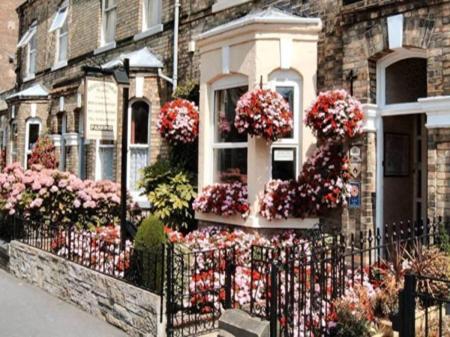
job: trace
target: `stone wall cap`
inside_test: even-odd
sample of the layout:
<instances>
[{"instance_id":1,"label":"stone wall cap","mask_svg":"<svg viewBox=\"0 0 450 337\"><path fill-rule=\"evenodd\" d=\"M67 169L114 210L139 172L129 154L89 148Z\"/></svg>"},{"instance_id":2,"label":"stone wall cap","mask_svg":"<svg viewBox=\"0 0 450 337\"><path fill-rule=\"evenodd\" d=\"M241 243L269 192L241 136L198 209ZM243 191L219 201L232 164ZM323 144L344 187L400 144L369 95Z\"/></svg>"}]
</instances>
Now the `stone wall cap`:
<instances>
[{"instance_id":1,"label":"stone wall cap","mask_svg":"<svg viewBox=\"0 0 450 337\"><path fill-rule=\"evenodd\" d=\"M269 9L253 11L243 17L212 29L200 34L194 38L197 40L202 40L208 38L252 24L284 24L307 25L311 25L316 26L319 31L322 26L320 18L316 18L300 17L280 10L275 8L267 8Z\"/></svg>"},{"instance_id":2,"label":"stone wall cap","mask_svg":"<svg viewBox=\"0 0 450 337\"><path fill-rule=\"evenodd\" d=\"M6 96L6 100L10 100L15 98L17 99L32 98L30 99L43 98L48 98L49 91L43 86L42 85L38 83L28 88L13 94L7 97Z\"/></svg>"}]
</instances>

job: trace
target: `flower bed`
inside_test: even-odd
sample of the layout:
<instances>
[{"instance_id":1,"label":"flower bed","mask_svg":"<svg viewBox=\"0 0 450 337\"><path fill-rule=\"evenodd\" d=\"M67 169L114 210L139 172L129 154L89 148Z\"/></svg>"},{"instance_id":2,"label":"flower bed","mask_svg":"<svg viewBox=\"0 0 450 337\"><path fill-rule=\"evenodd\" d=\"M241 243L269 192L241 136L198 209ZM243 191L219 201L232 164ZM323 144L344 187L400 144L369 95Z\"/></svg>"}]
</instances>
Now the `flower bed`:
<instances>
[{"instance_id":1,"label":"flower bed","mask_svg":"<svg viewBox=\"0 0 450 337\"><path fill-rule=\"evenodd\" d=\"M248 195L247 186L239 182L236 182L228 184L215 184L205 187L197 197L193 203L194 210L204 213L210 213L223 216L230 216L238 214L245 218L248 216L250 209L248 202Z\"/></svg>"},{"instance_id":2,"label":"flower bed","mask_svg":"<svg viewBox=\"0 0 450 337\"><path fill-rule=\"evenodd\" d=\"M245 94L238 101L236 109L235 126L240 133L246 133L252 136L262 137L269 141L275 141L281 137L286 135L292 130L293 122L293 116L288 104L280 94L275 91L264 89L256 89Z\"/></svg>"},{"instance_id":3,"label":"flower bed","mask_svg":"<svg viewBox=\"0 0 450 337\"><path fill-rule=\"evenodd\" d=\"M184 99L177 99L167 103L161 108L158 124L158 128L161 136L171 143L174 144L186 144L195 142L198 136L199 130L199 114L198 109L194 103Z\"/></svg>"}]
</instances>

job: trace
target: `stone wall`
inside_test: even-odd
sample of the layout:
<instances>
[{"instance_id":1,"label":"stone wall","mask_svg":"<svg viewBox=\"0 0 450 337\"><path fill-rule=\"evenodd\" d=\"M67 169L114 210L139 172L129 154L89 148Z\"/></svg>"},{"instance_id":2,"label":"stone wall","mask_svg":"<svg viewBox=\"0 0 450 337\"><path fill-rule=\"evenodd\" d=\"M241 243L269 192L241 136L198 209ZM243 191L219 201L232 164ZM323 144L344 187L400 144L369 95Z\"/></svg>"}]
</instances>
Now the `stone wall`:
<instances>
[{"instance_id":1,"label":"stone wall","mask_svg":"<svg viewBox=\"0 0 450 337\"><path fill-rule=\"evenodd\" d=\"M10 245L10 270L13 275L45 290L51 294L65 301L78 306L83 310L123 330L131 336L142 337L140 336L153 337L164 336L164 325L160 321L160 297L156 295L115 279L96 272L43 251L18 242L14 240Z\"/></svg>"}]
</instances>

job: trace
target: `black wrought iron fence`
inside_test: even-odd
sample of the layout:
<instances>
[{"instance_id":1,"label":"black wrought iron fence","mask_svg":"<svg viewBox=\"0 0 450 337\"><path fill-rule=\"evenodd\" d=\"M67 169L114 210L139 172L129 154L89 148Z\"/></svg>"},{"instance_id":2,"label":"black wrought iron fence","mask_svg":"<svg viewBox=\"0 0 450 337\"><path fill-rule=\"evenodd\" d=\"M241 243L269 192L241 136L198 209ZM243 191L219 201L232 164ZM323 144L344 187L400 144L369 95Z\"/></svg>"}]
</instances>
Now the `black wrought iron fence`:
<instances>
[{"instance_id":1,"label":"black wrought iron fence","mask_svg":"<svg viewBox=\"0 0 450 337\"><path fill-rule=\"evenodd\" d=\"M413 336L426 337L450 337L450 278L438 278L421 275L409 274L405 276L404 288L400 294L400 315L402 319L400 323L400 337L409 337Z\"/></svg>"}]
</instances>

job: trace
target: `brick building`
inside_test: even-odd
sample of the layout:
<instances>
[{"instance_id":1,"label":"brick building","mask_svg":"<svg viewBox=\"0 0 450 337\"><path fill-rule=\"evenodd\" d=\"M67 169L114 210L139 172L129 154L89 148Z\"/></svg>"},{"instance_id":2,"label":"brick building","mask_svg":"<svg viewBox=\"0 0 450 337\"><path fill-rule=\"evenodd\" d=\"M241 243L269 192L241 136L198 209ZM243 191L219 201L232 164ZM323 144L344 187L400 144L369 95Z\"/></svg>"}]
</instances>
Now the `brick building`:
<instances>
[{"instance_id":1,"label":"brick building","mask_svg":"<svg viewBox=\"0 0 450 337\"><path fill-rule=\"evenodd\" d=\"M129 187L134 190L139 169L151 162L165 149L156 131L156 120L160 105L169 98L174 86L193 80L201 85L200 107L215 106L208 93L232 89L243 87L242 83L231 80L237 72L246 61L264 65L266 56L280 64L264 71L264 83L273 83L293 95L294 108L298 110L297 120L301 123L303 110L309 105L301 97L309 97L311 91L339 88L350 90L364 105L367 118L364 137L352 146L359 155L354 157L355 183L361 185L361 204L339 216L344 227L355 230L373 229L387 222L441 215L450 218L450 111L448 107L450 100L449 46L450 42L450 3L443 0L380 1L370 0L324 0L316 1L294 0L207 0L197 1L107 0L59 1L27 0L17 10L20 20L20 39L17 54L17 92L8 98L9 115L3 128L8 137L8 160L26 163L27 154L38 134L49 133L60 150L61 167L93 179L119 178L121 126L121 88L115 91L113 77L85 71L85 65L101 65L112 69L125 53L131 60L130 152ZM297 69L289 69L303 50L295 48L295 41L315 41L313 65L318 69L311 79ZM114 114L114 124L108 137L95 136L85 125L99 108ZM306 130L300 129L298 142L281 144L283 149L292 149L300 154L290 159L297 171L308 152L303 137ZM225 165L246 165L255 158L257 146L248 141L237 145L248 147L246 160L234 164L233 144L218 144L229 149ZM307 27L314 18L321 18L321 30L312 32L299 32L303 37L288 36L289 24L302 21ZM239 34L240 29L256 42L245 53L231 37ZM202 174L210 170L203 161L217 160L212 157L200 157L201 186L214 180L214 174ZM102 108L98 100L87 103L87 92L108 93L109 103ZM215 76L208 79L202 68L209 56L217 58ZM201 142L204 151L213 153L214 141L209 139L205 124L206 136ZM259 52L259 45L279 41L267 54ZM274 162L269 162L264 173L267 177ZM247 88L255 85L248 75ZM277 31L274 22L287 29ZM263 32L269 34L266 38L258 36ZM92 91L85 88L94 84Z\"/></svg>"}]
</instances>

